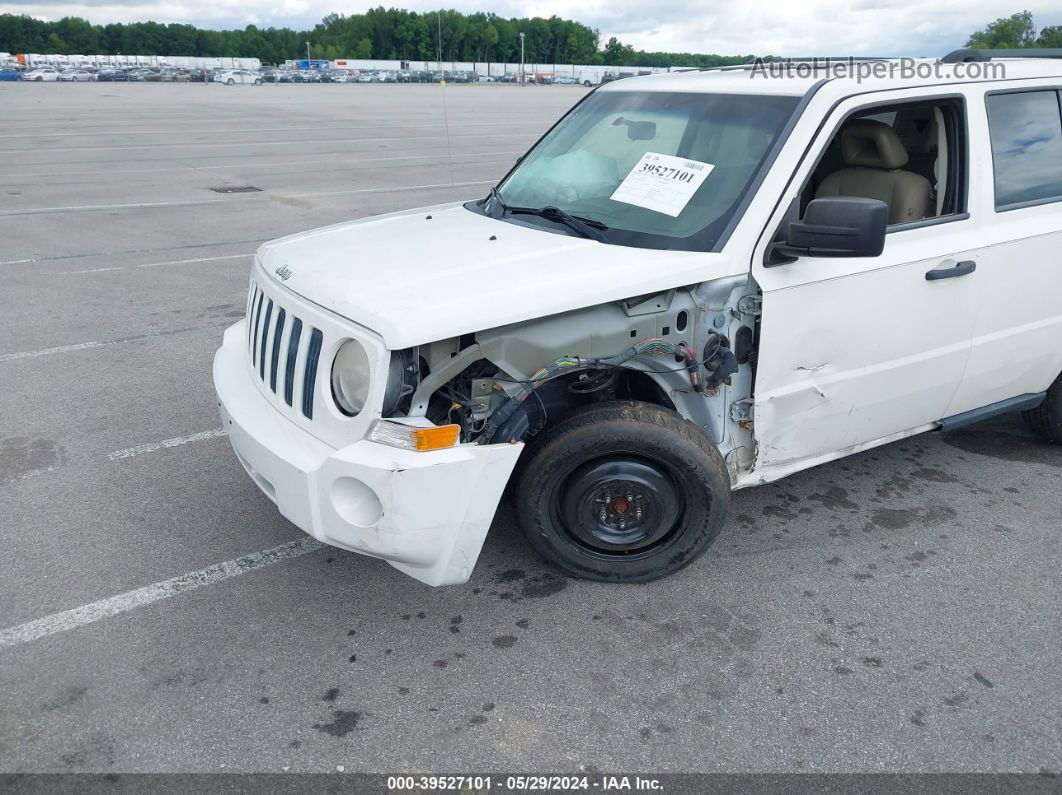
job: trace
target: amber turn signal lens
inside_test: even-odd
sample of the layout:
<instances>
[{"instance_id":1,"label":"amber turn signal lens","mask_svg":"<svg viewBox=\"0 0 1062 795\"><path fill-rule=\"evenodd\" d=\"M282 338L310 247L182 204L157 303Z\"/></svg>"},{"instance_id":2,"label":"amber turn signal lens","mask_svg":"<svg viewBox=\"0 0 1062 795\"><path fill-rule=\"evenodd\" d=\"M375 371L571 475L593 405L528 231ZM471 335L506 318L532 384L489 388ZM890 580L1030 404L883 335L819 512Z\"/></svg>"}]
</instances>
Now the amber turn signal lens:
<instances>
[{"instance_id":1,"label":"amber turn signal lens","mask_svg":"<svg viewBox=\"0 0 1062 795\"><path fill-rule=\"evenodd\" d=\"M456 443L460 433L460 425L454 424L429 428L418 428L414 430L415 446L416 451L427 451L453 447Z\"/></svg>"},{"instance_id":2,"label":"amber turn signal lens","mask_svg":"<svg viewBox=\"0 0 1062 795\"><path fill-rule=\"evenodd\" d=\"M374 422L370 429L368 436L369 440L412 451L425 452L453 447L459 440L461 429L459 425L431 426L423 427L390 420L381 419Z\"/></svg>"}]
</instances>

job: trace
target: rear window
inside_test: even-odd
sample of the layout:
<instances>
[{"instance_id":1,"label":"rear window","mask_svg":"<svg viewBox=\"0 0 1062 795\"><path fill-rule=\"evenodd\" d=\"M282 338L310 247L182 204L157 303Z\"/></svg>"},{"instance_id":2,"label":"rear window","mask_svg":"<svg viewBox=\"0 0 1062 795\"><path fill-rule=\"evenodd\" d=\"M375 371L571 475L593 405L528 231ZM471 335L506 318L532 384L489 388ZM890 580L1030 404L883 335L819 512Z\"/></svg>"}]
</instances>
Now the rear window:
<instances>
[{"instance_id":1,"label":"rear window","mask_svg":"<svg viewBox=\"0 0 1062 795\"><path fill-rule=\"evenodd\" d=\"M1062 199L1062 113L1059 102L1059 92L1051 90L989 95L987 101L994 170L996 208L1002 208Z\"/></svg>"}]
</instances>

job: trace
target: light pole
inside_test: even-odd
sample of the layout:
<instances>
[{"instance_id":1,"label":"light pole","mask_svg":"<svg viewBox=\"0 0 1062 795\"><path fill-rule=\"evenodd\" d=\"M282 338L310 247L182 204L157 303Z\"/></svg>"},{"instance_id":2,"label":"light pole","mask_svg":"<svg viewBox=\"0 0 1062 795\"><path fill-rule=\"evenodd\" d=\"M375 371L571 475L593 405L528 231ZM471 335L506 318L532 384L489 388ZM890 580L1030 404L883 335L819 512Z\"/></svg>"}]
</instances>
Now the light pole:
<instances>
[{"instance_id":1,"label":"light pole","mask_svg":"<svg viewBox=\"0 0 1062 795\"><path fill-rule=\"evenodd\" d=\"M437 67L440 72L442 71L441 63L442 51L441 28L441 9L437 13L437 28L438 32L437 41Z\"/></svg>"},{"instance_id":2,"label":"light pole","mask_svg":"<svg viewBox=\"0 0 1062 795\"><path fill-rule=\"evenodd\" d=\"M311 68L310 44L309 40L306 42L307 54L307 69Z\"/></svg>"},{"instance_id":3,"label":"light pole","mask_svg":"<svg viewBox=\"0 0 1062 795\"><path fill-rule=\"evenodd\" d=\"M525 34L521 31L519 34L521 49L520 81L522 86L526 84L525 73Z\"/></svg>"}]
</instances>

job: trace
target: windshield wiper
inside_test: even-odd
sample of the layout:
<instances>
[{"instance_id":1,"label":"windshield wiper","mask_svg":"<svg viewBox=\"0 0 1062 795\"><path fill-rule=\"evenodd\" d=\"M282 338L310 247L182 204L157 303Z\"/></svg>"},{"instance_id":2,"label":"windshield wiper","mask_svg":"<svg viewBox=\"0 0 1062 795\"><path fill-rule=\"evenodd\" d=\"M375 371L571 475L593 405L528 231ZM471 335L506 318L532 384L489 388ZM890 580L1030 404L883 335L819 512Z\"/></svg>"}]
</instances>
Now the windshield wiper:
<instances>
[{"instance_id":1,"label":"windshield wiper","mask_svg":"<svg viewBox=\"0 0 1062 795\"><path fill-rule=\"evenodd\" d=\"M506 208L510 214L522 214L535 215L556 222L564 224L577 233L582 237L600 242L605 242L604 232L608 230L607 226L599 221L575 216L555 206L546 206L541 208L521 207L510 207Z\"/></svg>"}]
</instances>

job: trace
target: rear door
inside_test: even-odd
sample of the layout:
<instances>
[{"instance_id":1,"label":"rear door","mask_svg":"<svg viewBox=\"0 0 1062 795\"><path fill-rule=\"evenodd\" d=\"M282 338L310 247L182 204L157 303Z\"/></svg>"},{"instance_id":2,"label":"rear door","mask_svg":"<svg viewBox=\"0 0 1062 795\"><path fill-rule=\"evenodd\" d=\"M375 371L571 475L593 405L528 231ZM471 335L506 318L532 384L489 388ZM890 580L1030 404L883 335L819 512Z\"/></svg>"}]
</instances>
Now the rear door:
<instances>
[{"instance_id":1,"label":"rear door","mask_svg":"<svg viewBox=\"0 0 1062 795\"><path fill-rule=\"evenodd\" d=\"M1012 398L1044 391L1062 370L1062 115L1058 80L1054 85L1042 80L1025 82L1019 89L1008 83L1004 90L989 90L971 106L971 127L976 159L992 165L985 173L982 189L975 193L984 247L977 255L978 311L969 366L947 414L956 415Z\"/></svg>"},{"instance_id":2,"label":"rear door","mask_svg":"<svg viewBox=\"0 0 1062 795\"><path fill-rule=\"evenodd\" d=\"M947 102L956 117L954 152L967 151L966 98L959 93L937 98L929 89L878 93L843 101L831 112L791 182L754 255L752 274L761 287L763 299L754 413L758 473L766 480L930 427L947 413L968 362L979 291L973 278L926 278L930 272L949 269L976 256L976 218L966 212L964 201L940 217L890 227L882 255L871 258L825 258L808 256L774 268L764 265L766 243L782 225L786 207L806 194L818 163L847 118L904 108L904 103ZM963 197L969 168L963 157L951 156L944 165Z\"/></svg>"}]
</instances>

